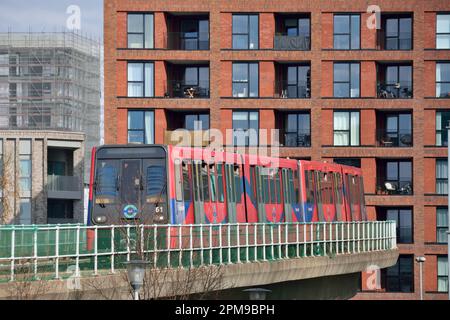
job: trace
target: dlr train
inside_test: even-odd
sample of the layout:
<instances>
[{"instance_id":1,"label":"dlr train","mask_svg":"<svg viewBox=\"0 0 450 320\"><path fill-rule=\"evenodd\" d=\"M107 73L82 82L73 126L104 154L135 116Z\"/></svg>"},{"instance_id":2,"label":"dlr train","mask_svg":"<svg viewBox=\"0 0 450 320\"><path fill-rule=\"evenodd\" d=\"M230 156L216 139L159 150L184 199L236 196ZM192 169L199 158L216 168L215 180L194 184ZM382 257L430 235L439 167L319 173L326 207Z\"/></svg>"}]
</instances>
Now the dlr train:
<instances>
[{"instance_id":1,"label":"dlr train","mask_svg":"<svg viewBox=\"0 0 450 320\"><path fill-rule=\"evenodd\" d=\"M360 169L348 166L329 163L288 159L215 151L208 149L158 145L113 145L93 148L90 184L88 225L119 225L135 223L144 224L172 224L176 225L195 224L307 222L362 221L367 220L364 200L363 177Z\"/></svg>"}]
</instances>

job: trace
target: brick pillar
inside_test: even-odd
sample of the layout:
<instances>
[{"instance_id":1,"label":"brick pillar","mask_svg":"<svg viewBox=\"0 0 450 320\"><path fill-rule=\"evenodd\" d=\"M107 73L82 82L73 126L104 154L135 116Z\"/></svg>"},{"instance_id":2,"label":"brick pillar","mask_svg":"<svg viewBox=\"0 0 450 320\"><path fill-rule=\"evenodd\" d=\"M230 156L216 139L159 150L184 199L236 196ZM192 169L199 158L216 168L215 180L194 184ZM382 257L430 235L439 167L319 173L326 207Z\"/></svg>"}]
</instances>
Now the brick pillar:
<instances>
[{"instance_id":1,"label":"brick pillar","mask_svg":"<svg viewBox=\"0 0 450 320\"><path fill-rule=\"evenodd\" d=\"M156 109L155 112L155 144L164 144L165 131L167 130L167 121L164 109Z\"/></svg>"},{"instance_id":2,"label":"brick pillar","mask_svg":"<svg viewBox=\"0 0 450 320\"><path fill-rule=\"evenodd\" d=\"M125 12L118 12L117 15L117 27L116 34L117 48L127 48L128 46L127 31L128 33L127 20L127 13Z\"/></svg>"},{"instance_id":3,"label":"brick pillar","mask_svg":"<svg viewBox=\"0 0 450 320\"><path fill-rule=\"evenodd\" d=\"M322 79L321 96L324 97L333 97L333 62L331 61L323 61L322 64Z\"/></svg>"},{"instance_id":4,"label":"brick pillar","mask_svg":"<svg viewBox=\"0 0 450 320\"><path fill-rule=\"evenodd\" d=\"M117 92L117 96L121 97L125 97L128 95L127 82L127 61L117 61L116 65L117 69L116 78Z\"/></svg>"},{"instance_id":5,"label":"brick pillar","mask_svg":"<svg viewBox=\"0 0 450 320\"><path fill-rule=\"evenodd\" d=\"M424 269L423 271L424 277L424 291L436 292L438 288L437 287L437 256L435 255L426 255L426 261L423 265Z\"/></svg>"},{"instance_id":6,"label":"brick pillar","mask_svg":"<svg viewBox=\"0 0 450 320\"><path fill-rule=\"evenodd\" d=\"M360 72L361 78L361 97L376 97L376 65L374 61L362 61L361 64Z\"/></svg>"},{"instance_id":7,"label":"brick pillar","mask_svg":"<svg viewBox=\"0 0 450 320\"><path fill-rule=\"evenodd\" d=\"M220 43L221 49L228 49L232 47L232 14L230 13L221 13L221 33L219 34L220 38Z\"/></svg>"},{"instance_id":8,"label":"brick pillar","mask_svg":"<svg viewBox=\"0 0 450 320\"><path fill-rule=\"evenodd\" d=\"M424 121L423 123L424 127L423 131L424 133L423 140L424 138L424 145L426 146L435 145L436 143L436 111L434 110L424 110L424 119L428 119L428 121Z\"/></svg>"},{"instance_id":9,"label":"brick pillar","mask_svg":"<svg viewBox=\"0 0 450 320\"><path fill-rule=\"evenodd\" d=\"M424 241L427 242L435 243L436 241L436 207L425 206L424 209L424 220L428 222L424 225Z\"/></svg>"},{"instance_id":10,"label":"brick pillar","mask_svg":"<svg viewBox=\"0 0 450 320\"><path fill-rule=\"evenodd\" d=\"M259 17L260 45L260 49L273 49L275 30L275 18L273 13L260 13Z\"/></svg>"},{"instance_id":11,"label":"brick pillar","mask_svg":"<svg viewBox=\"0 0 450 320\"><path fill-rule=\"evenodd\" d=\"M373 110L361 110L360 113L361 124L360 122L361 131L360 129L361 135L361 141L360 141L362 146L374 146L376 143L376 117L375 110L371 109Z\"/></svg>"},{"instance_id":12,"label":"brick pillar","mask_svg":"<svg viewBox=\"0 0 450 320\"><path fill-rule=\"evenodd\" d=\"M220 96L223 97L231 97L232 95L232 62L230 61L222 61L221 64L221 68L220 89Z\"/></svg>"},{"instance_id":13,"label":"brick pillar","mask_svg":"<svg viewBox=\"0 0 450 320\"><path fill-rule=\"evenodd\" d=\"M164 61L155 61L154 65L155 69L155 97L163 97L165 93L166 91L167 93L167 71L166 66Z\"/></svg>"},{"instance_id":14,"label":"brick pillar","mask_svg":"<svg viewBox=\"0 0 450 320\"><path fill-rule=\"evenodd\" d=\"M425 90L424 95L424 97L435 97L436 95L436 62L434 61L425 61L424 69L423 90Z\"/></svg>"},{"instance_id":15,"label":"brick pillar","mask_svg":"<svg viewBox=\"0 0 450 320\"><path fill-rule=\"evenodd\" d=\"M333 110L327 109L328 110L323 110L321 116L321 123L320 128L322 140L322 145L326 146L330 146L333 145L334 141L333 128Z\"/></svg>"},{"instance_id":16,"label":"brick pillar","mask_svg":"<svg viewBox=\"0 0 450 320\"><path fill-rule=\"evenodd\" d=\"M433 158L425 158L424 160L423 158L424 164L424 173L426 173L424 176L424 193L427 194L434 194L436 191L436 160Z\"/></svg>"},{"instance_id":17,"label":"brick pillar","mask_svg":"<svg viewBox=\"0 0 450 320\"><path fill-rule=\"evenodd\" d=\"M260 88L259 89L260 93L260 97L272 97L274 96L275 76L275 65L273 61L261 61L259 64L259 70L260 74L259 79Z\"/></svg>"},{"instance_id":18,"label":"brick pillar","mask_svg":"<svg viewBox=\"0 0 450 320\"><path fill-rule=\"evenodd\" d=\"M361 49L374 49L376 48L377 40L377 30L376 28L370 29L367 27L367 22L370 17L373 14L369 13L362 13L361 16Z\"/></svg>"},{"instance_id":19,"label":"brick pillar","mask_svg":"<svg viewBox=\"0 0 450 320\"><path fill-rule=\"evenodd\" d=\"M47 224L47 197L43 194L47 191L44 188L44 178L47 174L47 170L43 170L47 167L47 157L44 158L44 141L41 139L37 140L33 138L32 145L32 170L33 174L32 179L32 222L36 224Z\"/></svg>"},{"instance_id":20,"label":"brick pillar","mask_svg":"<svg viewBox=\"0 0 450 320\"><path fill-rule=\"evenodd\" d=\"M333 44L333 13L322 13L322 49L332 49L334 45Z\"/></svg>"},{"instance_id":21,"label":"brick pillar","mask_svg":"<svg viewBox=\"0 0 450 320\"><path fill-rule=\"evenodd\" d=\"M361 161L361 168L363 172L364 182L364 187L365 193L370 194L375 194L376 186L376 159L374 158L362 158Z\"/></svg>"},{"instance_id":22,"label":"brick pillar","mask_svg":"<svg viewBox=\"0 0 450 320\"><path fill-rule=\"evenodd\" d=\"M128 109L117 109L117 128L116 126L117 134L117 139L118 140L113 143L122 144L127 144L128 142Z\"/></svg>"},{"instance_id":23,"label":"brick pillar","mask_svg":"<svg viewBox=\"0 0 450 320\"><path fill-rule=\"evenodd\" d=\"M168 34L167 23L166 18L164 12L155 12L154 15L154 31L155 29L154 36L155 34L154 43L154 47L160 49L166 49L167 47L167 38Z\"/></svg>"},{"instance_id":24,"label":"brick pillar","mask_svg":"<svg viewBox=\"0 0 450 320\"><path fill-rule=\"evenodd\" d=\"M223 140L223 145L232 145L233 143L233 139L231 129L232 129L232 110L228 109L226 110L221 110L221 118L220 127L224 141ZM227 130L229 130L227 135L227 133Z\"/></svg>"},{"instance_id":25,"label":"brick pillar","mask_svg":"<svg viewBox=\"0 0 450 320\"><path fill-rule=\"evenodd\" d=\"M434 12L425 12L424 15L424 27L423 31L424 37L424 48L429 49L437 48L436 47L436 13Z\"/></svg>"},{"instance_id":26,"label":"brick pillar","mask_svg":"<svg viewBox=\"0 0 450 320\"><path fill-rule=\"evenodd\" d=\"M259 113L259 129L262 130L259 135L259 141L261 146L271 145L271 134L273 129L275 129L275 115L274 110L266 110L262 109Z\"/></svg>"}]
</instances>

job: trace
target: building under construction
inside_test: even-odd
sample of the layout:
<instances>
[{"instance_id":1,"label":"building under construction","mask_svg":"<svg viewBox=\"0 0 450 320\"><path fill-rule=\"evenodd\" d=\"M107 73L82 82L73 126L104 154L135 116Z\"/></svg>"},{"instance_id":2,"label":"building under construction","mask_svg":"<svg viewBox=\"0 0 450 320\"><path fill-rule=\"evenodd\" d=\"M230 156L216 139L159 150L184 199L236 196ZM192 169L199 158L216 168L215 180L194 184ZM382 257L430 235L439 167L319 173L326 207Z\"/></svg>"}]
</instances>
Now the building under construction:
<instances>
[{"instance_id":1,"label":"building under construction","mask_svg":"<svg viewBox=\"0 0 450 320\"><path fill-rule=\"evenodd\" d=\"M44 223L66 221L82 222L83 202L83 184L88 183L91 148L100 143L101 101L101 48L99 43L72 32L50 33L33 33L0 33L0 159L3 158L4 166L3 175L7 170L7 155L13 156L14 160L10 160L12 167L18 168L18 183L11 181L8 191L18 196L6 195L7 191L4 187L2 197L4 223ZM14 193L10 190L21 190Z\"/></svg>"}]
</instances>

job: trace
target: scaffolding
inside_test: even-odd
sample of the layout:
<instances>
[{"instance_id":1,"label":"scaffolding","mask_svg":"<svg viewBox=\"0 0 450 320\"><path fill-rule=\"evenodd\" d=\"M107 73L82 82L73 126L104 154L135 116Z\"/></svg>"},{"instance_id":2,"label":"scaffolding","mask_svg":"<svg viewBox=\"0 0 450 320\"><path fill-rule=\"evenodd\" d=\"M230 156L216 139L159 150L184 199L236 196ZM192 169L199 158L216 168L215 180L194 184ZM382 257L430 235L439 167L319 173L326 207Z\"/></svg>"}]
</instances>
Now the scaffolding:
<instances>
[{"instance_id":1,"label":"scaffolding","mask_svg":"<svg viewBox=\"0 0 450 320\"><path fill-rule=\"evenodd\" d=\"M38 33L31 32L25 33L9 32L0 34L0 129L31 130L59 130L71 132L83 132L86 136L86 156L90 153L93 146L98 145L100 141L101 99L101 47L98 42L73 32ZM89 168L88 160L85 168Z\"/></svg>"}]
</instances>

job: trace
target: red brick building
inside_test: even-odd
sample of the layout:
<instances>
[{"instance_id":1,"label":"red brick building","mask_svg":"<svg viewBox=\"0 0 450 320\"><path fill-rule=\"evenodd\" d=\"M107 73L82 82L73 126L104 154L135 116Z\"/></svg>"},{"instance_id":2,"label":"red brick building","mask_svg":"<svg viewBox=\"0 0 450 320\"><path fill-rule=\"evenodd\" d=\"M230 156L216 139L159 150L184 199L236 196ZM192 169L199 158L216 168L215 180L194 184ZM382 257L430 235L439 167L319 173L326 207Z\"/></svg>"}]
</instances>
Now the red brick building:
<instances>
[{"instance_id":1,"label":"red brick building","mask_svg":"<svg viewBox=\"0 0 450 320\"><path fill-rule=\"evenodd\" d=\"M401 255L397 266L381 271L381 289L370 291L363 276L362 291L356 298L414 299L419 297L419 268L413 257L424 255L426 259L424 289L426 299L445 299L447 275L445 234L447 206L446 162L448 137L445 130L450 114L450 2L446 0L379 0L379 29L374 28L373 14L367 13L370 2L363 0L307 1L237 1L202 0L182 1L107 0L105 4L105 140L108 144L133 142L152 143L166 143L166 133L179 128L196 129L219 128L226 136L226 130L280 129L281 156L314 160L344 162L361 167L365 175L366 201L370 217L380 219L398 219L398 236ZM246 143L264 144L264 136L260 138ZM200 121L202 128L195 127L194 121Z\"/></svg>"}]
</instances>

